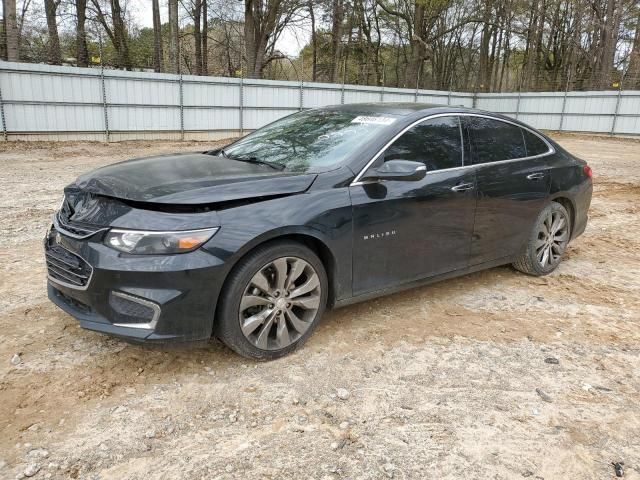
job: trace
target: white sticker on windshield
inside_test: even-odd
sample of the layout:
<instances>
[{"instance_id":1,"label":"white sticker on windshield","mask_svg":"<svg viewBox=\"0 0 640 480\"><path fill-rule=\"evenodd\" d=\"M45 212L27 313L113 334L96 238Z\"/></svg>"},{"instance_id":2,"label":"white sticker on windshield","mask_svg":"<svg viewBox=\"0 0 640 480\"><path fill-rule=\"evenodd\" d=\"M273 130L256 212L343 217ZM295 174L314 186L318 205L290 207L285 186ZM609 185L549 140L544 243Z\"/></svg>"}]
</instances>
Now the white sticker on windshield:
<instances>
[{"instance_id":1,"label":"white sticker on windshield","mask_svg":"<svg viewBox=\"0 0 640 480\"><path fill-rule=\"evenodd\" d=\"M393 123L396 119L392 117L372 116L358 116L351 121L351 123L372 124L385 125L389 125Z\"/></svg>"}]
</instances>

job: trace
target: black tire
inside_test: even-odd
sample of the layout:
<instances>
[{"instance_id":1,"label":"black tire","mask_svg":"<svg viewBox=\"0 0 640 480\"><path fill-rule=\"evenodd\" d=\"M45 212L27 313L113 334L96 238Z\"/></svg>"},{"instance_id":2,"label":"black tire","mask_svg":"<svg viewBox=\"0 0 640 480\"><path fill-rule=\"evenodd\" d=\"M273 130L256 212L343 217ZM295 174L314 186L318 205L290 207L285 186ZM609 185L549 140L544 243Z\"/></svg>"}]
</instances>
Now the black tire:
<instances>
[{"instance_id":1,"label":"black tire","mask_svg":"<svg viewBox=\"0 0 640 480\"><path fill-rule=\"evenodd\" d=\"M531 233L528 239L525 250L517 260L513 263L513 267L522 272L530 275L539 276L543 276L552 272L557 268L561 261L570 237L571 231L571 219L566 209L560 204L556 202L552 202L542 210L537 218ZM566 231L562 234L563 238L566 234L566 241L563 242L562 248L558 250L554 249L554 254L560 254L554 259L552 254L548 256L548 263L543 265L539 259L539 245L543 240L544 233L541 231L544 227L545 221L552 215L558 215L565 219L566 225Z\"/></svg>"},{"instance_id":2,"label":"black tire","mask_svg":"<svg viewBox=\"0 0 640 480\"><path fill-rule=\"evenodd\" d=\"M328 283L326 272L320 259L311 249L300 243L289 240L277 240L260 246L243 257L229 274L221 293L214 324L214 335L226 345L237 353L245 357L260 360L272 360L287 355L302 345L313 332L324 312L327 303ZM289 345L283 348L275 348L265 349L259 348L246 337L241 326L241 301L247 296L250 288L255 292L255 287L251 287L254 276L261 272L273 262L283 258L301 259L314 269L319 281L319 305L314 317L312 311L308 323L308 329ZM286 319L291 318L286 315L287 310L282 316L272 317L285 321L285 325L292 326ZM278 324L275 319L271 328L278 330ZM288 272L292 269L291 265L287 264ZM267 306L257 307L267 309ZM292 328L292 332L299 333Z\"/></svg>"}]
</instances>

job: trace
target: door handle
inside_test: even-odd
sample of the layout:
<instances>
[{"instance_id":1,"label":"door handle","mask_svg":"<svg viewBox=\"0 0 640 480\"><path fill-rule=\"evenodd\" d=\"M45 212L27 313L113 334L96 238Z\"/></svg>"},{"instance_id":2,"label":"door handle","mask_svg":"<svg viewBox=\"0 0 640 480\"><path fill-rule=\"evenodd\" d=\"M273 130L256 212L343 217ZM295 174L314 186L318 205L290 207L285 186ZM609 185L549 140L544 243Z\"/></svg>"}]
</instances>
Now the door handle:
<instances>
[{"instance_id":1,"label":"door handle","mask_svg":"<svg viewBox=\"0 0 640 480\"><path fill-rule=\"evenodd\" d=\"M529 180L538 180L544 178L545 174L542 172L537 172L528 175L525 177Z\"/></svg>"},{"instance_id":2,"label":"door handle","mask_svg":"<svg viewBox=\"0 0 640 480\"><path fill-rule=\"evenodd\" d=\"M461 192L470 190L474 188L474 184L472 183L462 183L464 184L457 185L453 187L451 187L451 191L456 192Z\"/></svg>"}]
</instances>

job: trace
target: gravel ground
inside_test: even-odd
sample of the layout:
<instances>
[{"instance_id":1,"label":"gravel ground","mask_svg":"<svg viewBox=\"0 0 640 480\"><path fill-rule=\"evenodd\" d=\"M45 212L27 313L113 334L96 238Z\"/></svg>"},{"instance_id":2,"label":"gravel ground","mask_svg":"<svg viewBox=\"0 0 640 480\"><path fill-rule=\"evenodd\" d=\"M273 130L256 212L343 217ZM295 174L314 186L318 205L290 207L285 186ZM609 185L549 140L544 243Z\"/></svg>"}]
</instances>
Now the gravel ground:
<instances>
[{"instance_id":1,"label":"gravel ground","mask_svg":"<svg viewBox=\"0 0 640 480\"><path fill-rule=\"evenodd\" d=\"M195 143L137 142L105 145L86 143L0 143L0 453L0 478L172 479L177 478L443 479L458 478L615 479L614 462L624 462L624 478L640 479L640 147L639 141L565 135L556 137L566 148L590 162L595 172L595 191L587 233L571 244L561 268L546 278L527 277L508 267L497 268L330 312L305 347L287 358L269 363L253 363L232 354L216 342L197 348L145 348L79 329L75 320L47 302L41 238L60 199L62 187L83 171L125 158L203 146Z\"/></svg>"}]
</instances>

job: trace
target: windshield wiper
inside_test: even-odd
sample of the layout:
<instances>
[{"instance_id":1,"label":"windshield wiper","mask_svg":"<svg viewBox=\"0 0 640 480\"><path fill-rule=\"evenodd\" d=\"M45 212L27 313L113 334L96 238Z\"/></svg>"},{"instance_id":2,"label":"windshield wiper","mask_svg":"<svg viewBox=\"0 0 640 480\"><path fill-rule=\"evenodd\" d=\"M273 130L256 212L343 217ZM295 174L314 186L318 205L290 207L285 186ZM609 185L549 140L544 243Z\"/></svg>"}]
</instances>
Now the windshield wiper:
<instances>
[{"instance_id":1,"label":"windshield wiper","mask_svg":"<svg viewBox=\"0 0 640 480\"><path fill-rule=\"evenodd\" d=\"M262 160L256 157L241 157L230 155L228 155L222 148L219 152L219 154L226 158L237 161L256 164L265 165L280 171L284 169L287 166L279 163Z\"/></svg>"}]
</instances>

